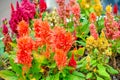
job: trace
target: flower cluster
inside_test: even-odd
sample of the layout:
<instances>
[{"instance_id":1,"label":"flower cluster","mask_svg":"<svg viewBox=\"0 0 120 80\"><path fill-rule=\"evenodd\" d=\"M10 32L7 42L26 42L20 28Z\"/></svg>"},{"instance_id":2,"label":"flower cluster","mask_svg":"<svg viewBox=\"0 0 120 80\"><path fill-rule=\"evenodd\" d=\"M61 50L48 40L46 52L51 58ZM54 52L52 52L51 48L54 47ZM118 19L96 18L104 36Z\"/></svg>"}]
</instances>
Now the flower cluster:
<instances>
[{"instance_id":1,"label":"flower cluster","mask_svg":"<svg viewBox=\"0 0 120 80\"><path fill-rule=\"evenodd\" d=\"M32 51L34 48L34 42L30 36L29 38L29 30L27 22L26 23L23 19L23 21L19 22L18 28L18 32L19 36L17 40L17 46L18 48L17 53L17 57L16 62L17 62L24 65L24 66L31 67L32 58L31 53L32 55Z\"/></svg>"},{"instance_id":2,"label":"flower cluster","mask_svg":"<svg viewBox=\"0 0 120 80\"><path fill-rule=\"evenodd\" d=\"M99 52L103 54L109 55L110 56L112 52L110 51L106 51L109 50L109 45L108 41L105 36L104 32L102 30L102 32L99 38L97 39L96 39L92 36L88 37L86 41L86 49L90 52L94 49L98 49Z\"/></svg>"},{"instance_id":3,"label":"flower cluster","mask_svg":"<svg viewBox=\"0 0 120 80\"><path fill-rule=\"evenodd\" d=\"M19 37L26 36L30 35L29 34L29 32L28 23L23 20L20 22L19 23L17 28Z\"/></svg>"},{"instance_id":4,"label":"flower cluster","mask_svg":"<svg viewBox=\"0 0 120 80\"><path fill-rule=\"evenodd\" d=\"M106 16L104 20L104 24L106 29L105 32L105 33L107 37L107 38L117 40L115 39L120 39L120 35L119 24L118 22L114 20L114 15L113 17L112 13L108 13L107 11Z\"/></svg>"},{"instance_id":5,"label":"flower cluster","mask_svg":"<svg viewBox=\"0 0 120 80\"><path fill-rule=\"evenodd\" d=\"M66 32L64 28L60 27L54 27L52 35L51 39L52 37L51 41L52 47L54 52L56 49L60 49L66 53L69 51L72 46L73 42L74 42L74 38L70 32Z\"/></svg>"},{"instance_id":6,"label":"flower cluster","mask_svg":"<svg viewBox=\"0 0 120 80\"><path fill-rule=\"evenodd\" d=\"M17 34L18 35L17 27L18 23L22 20L26 20L24 21L29 22L30 19L34 18L35 12L36 14L35 5L33 4L28 0L22 0L21 5L19 5L18 1L16 4L16 11L14 8L13 4L11 4L11 9L12 9L11 13L11 17L9 22L10 26L11 30L12 28L13 33Z\"/></svg>"},{"instance_id":7,"label":"flower cluster","mask_svg":"<svg viewBox=\"0 0 120 80\"><path fill-rule=\"evenodd\" d=\"M40 0L39 5L40 12L44 12L46 10L47 6L45 1L44 0Z\"/></svg>"},{"instance_id":8,"label":"flower cluster","mask_svg":"<svg viewBox=\"0 0 120 80\"><path fill-rule=\"evenodd\" d=\"M50 42L51 30L49 25L48 22L44 21L42 21L39 19L37 20L35 20L34 23L34 28L36 41L37 45L40 46L47 44L50 44Z\"/></svg>"},{"instance_id":9,"label":"flower cluster","mask_svg":"<svg viewBox=\"0 0 120 80\"><path fill-rule=\"evenodd\" d=\"M98 37L98 33L97 33L95 25L92 23L90 25L90 33L96 40Z\"/></svg>"},{"instance_id":10,"label":"flower cluster","mask_svg":"<svg viewBox=\"0 0 120 80\"><path fill-rule=\"evenodd\" d=\"M97 22L96 21L97 17L95 13L93 11L91 14L90 12L90 16L89 19L91 23Z\"/></svg>"}]
</instances>

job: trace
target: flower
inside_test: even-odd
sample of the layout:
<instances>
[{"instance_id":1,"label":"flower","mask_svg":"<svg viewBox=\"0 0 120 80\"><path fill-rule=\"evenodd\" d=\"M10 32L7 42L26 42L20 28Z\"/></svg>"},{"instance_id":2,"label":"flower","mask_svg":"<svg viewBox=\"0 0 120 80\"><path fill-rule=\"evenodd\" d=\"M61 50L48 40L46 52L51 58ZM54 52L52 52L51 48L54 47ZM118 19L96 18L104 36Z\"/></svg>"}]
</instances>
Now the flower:
<instances>
[{"instance_id":1,"label":"flower","mask_svg":"<svg viewBox=\"0 0 120 80\"><path fill-rule=\"evenodd\" d=\"M51 38L51 45L53 49L54 52L56 49L60 49L64 51L66 54L68 52L72 45L74 41L74 38L70 32L66 32L64 28L60 27L54 27Z\"/></svg>"},{"instance_id":2,"label":"flower","mask_svg":"<svg viewBox=\"0 0 120 80\"><path fill-rule=\"evenodd\" d=\"M96 4L92 7L94 7L95 12L97 16L100 16L103 9L102 5L100 4Z\"/></svg>"},{"instance_id":3,"label":"flower","mask_svg":"<svg viewBox=\"0 0 120 80\"><path fill-rule=\"evenodd\" d=\"M36 40L37 44L40 46L47 44L50 44L50 40L51 30L49 25L48 22L44 21L42 21L38 19L39 20L35 20L34 24L34 28Z\"/></svg>"},{"instance_id":4,"label":"flower","mask_svg":"<svg viewBox=\"0 0 120 80\"><path fill-rule=\"evenodd\" d=\"M95 13L93 11L91 14L90 12L90 17L89 18L90 22L95 22L97 17Z\"/></svg>"},{"instance_id":5,"label":"flower","mask_svg":"<svg viewBox=\"0 0 120 80\"><path fill-rule=\"evenodd\" d=\"M46 10L47 6L45 1L44 0L40 0L39 4L40 12L44 12Z\"/></svg>"},{"instance_id":6,"label":"flower","mask_svg":"<svg viewBox=\"0 0 120 80\"><path fill-rule=\"evenodd\" d=\"M29 32L28 23L23 20L21 21L20 21L17 28L19 36L19 37L24 36L28 36L29 34Z\"/></svg>"},{"instance_id":7,"label":"flower","mask_svg":"<svg viewBox=\"0 0 120 80\"><path fill-rule=\"evenodd\" d=\"M98 37L98 33L97 33L95 25L92 23L90 25L90 33L96 40Z\"/></svg>"},{"instance_id":8,"label":"flower","mask_svg":"<svg viewBox=\"0 0 120 80\"><path fill-rule=\"evenodd\" d=\"M34 18L35 12L36 14L35 5L29 2L31 1L28 0L22 0L21 5L21 7L17 1L16 6L16 11L14 8L13 4L11 4L11 13L10 22L9 20L10 27L13 32L14 33L18 36L17 26L18 24L21 20L26 20L24 21L29 22L30 19Z\"/></svg>"},{"instance_id":9,"label":"flower","mask_svg":"<svg viewBox=\"0 0 120 80\"><path fill-rule=\"evenodd\" d=\"M26 52L23 50L18 50L17 53L17 60L16 58L17 63L22 64L25 66L31 67L32 63L31 65L32 59L32 58L30 54L32 53Z\"/></svg>"},{"instance_id":10,"label":"flower","mask_svg":"<svg viewBox=\"0 0 120 80\"><path fill-rule=\"evenodd\" d=\"M72 8L72 12L77 19L81 18L80 17L80 8L78 4L76 3Z\"/></svg>"},{"instance_id":11,"label":"flower","mask_svg":"<svg viewBox=\"0 0 120 80\"><path fill-rule=\"evenodd\" d=\"M23 50L26 52L29 52L33 50L34 48L34 42L31 37L26 36L22 36L24 37L21 37L17 39L17 43L18 49Z\"/></svg>"},{"instance_id":12,"label":"flower","mask_svg":"<svg viewBox=\"0 0 120 80\"><path fill-rule=\"evenodd\" d=\"M107 11L108 13L112 11L112 9L111 5L107 5L106 9L106 13Z\"/></svg>"},{"instance_id":13,"label":"flower","mask_svg":"<svg viewBox=\"0 0 120 80\"><path fill-rule=\"evenodd\" d=\"M117 14L118 12L118 5L116 4L114 4L113 11L114 14Z\"/></svg>"},{"instance_id":14,"label":"flower","mask_svg":"<svg viewBox=\"0 0 120 80\"><path fill-rule=\"evenodd\" d=\"M73 53L71 58L70 58L68 66L70 66L74 68L76 68L77 64L75 58L74 60L74 55Z\"/></svg>"},{"instance_id":15,"label":"flower","mask_svg":"<svg viewBox=\"0 0 120 80\"><path fill-rule=\"evenodd\" d=\"M55 53L54 59L55 59L57 65L59 70L62 70L67 64L67 57L65 53L63 53L65 52L59 49L57 49Z\"/></svg>"}]
</instances>

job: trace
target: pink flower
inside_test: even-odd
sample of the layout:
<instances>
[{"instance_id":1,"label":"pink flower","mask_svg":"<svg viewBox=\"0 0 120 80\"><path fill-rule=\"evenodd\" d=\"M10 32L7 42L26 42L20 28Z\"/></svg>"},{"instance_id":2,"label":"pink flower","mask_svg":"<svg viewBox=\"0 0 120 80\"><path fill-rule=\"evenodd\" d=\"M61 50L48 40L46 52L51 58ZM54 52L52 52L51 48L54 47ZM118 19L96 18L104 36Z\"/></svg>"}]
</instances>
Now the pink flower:
<instances>
[{"instance_id":1,"label":"pink flower","mask_svg":"<svg viewBox=\"0 0 120 80\"><path fill-rule=\"evenodd\" d=\"M95 25L92 23L90 25L90 33L96 40L98 37L98 33L97 33Z\"/></svg>"},{"instance_id":2,"label":"pink flower","mask_svg":"<svg viewBox=\"0 0 120 80\"><path fill-rule=\"evenodd\" d=\"M79 19L80 17L80 8L78 4L76 3L72 8L72 12L75 17L75 18Z\"/></svg>"},{"instance_id":3,"label":"pink flower","mask_svg":"<svg viewBox=\"0 0 120 80\"><path fill-rule=\"evenodd\" d=\"M46 11L47 5L45 1L44 0L40 0L39 4L40 12L42 12Z\"/></svg>"}]
</instances>

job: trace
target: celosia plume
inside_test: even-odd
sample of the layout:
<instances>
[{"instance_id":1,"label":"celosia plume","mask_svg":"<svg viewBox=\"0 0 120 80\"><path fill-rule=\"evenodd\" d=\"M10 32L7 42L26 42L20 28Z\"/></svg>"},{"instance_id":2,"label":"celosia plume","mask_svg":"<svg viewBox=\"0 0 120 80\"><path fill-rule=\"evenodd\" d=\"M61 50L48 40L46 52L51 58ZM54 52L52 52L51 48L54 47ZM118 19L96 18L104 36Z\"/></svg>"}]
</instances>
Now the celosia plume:
<instances>
[{"instance_id":1,"label":"celosia plume","mask_svg":"<svg viewBox=\"0 0 120 80\"><path fill-rule=\"evenodd\" d=\"M56 49L55 55L54 58L58 67L59 70L62 70L67 64L67 57L65 53L63 53L65 52L59 49Z\"/></svg>"},{"instance_id":2,"label":"celosia plume","mask_svg":"<svg viewBox=\"0 0 120 80\"><path fill-rule=\"evenodd\" d=\"M28 23L23 20L21 21L20 21L17 28L19 37L24 36L28 36L29 34L29 30Z\"/></svg>"},{"instance_id":3,"label":"celosia plume","mask_svg":"<svg viewBox=\"0 0 120 80\"><path fill-rule=\"evenodd\" d=\"M91 23L95 22L97 17L95 13L93 12L91 14L90 12L90 16L89 19Z\"/></svg>"},{"instance_id":4,"label":"celosia plume","mask_svg":"<svg viewBox=\"0 0 120 80\"><path fill-rule=\"evenodd\" d=\"M114 4L113 11L114 14L117 14L118 12L118 5L116 4Z\"/></svg>"},{"instance_id":5,"label":"celosia plume","mask_svg":"<svg viewBox=\"0 0 120 80\"><path fill-rule=\"evenodd\" d=\"M45 1L44 0L40 0L39 4L40 12L42 12L46 11L47 5Z\"/></svg>"},{"instance_id":6,"label":"celosia plume","mask_svg":"<svg viewBox=\"0 0 120 80\"><path fill-rule=\"evenodd\" d=\"M37 44L40 46L44 45L45 44L50 44L50 40L51 30L49 25L48 22L44 21L42 21L38 19L39 20L35 20L34 25L35 35Z\"/></svg>"},{"instance_id":7,"label":"celosia plume","mask_svg":"<svg viewBox=\"0 0 120 80\"><path fill-rule=\"evenodd\" d=\"M60 27L54 27L51 39L51 44L54 52L56 49L61 49L62 50L66 53L69 51L72 46L72 45L74 42L74 38L70 32L66 32L64 28Z\"/></svg>"},{"instance_id":8,"label":"celosia plume","mask_svg":"<svg viewBox=\"0 0 120 80\"><path fill-rule=\"evenodd\" d=\"M98 33L97 33L95 25L92 23L90 25L90 33L96 40L98 37Z\"/></svg>"},{"instance_id":9,"label":"celosia plume","mask_svg":"<svg viewBox=\"0 0 120 80\"><path fill-rule=\"evenodd\" d=\"M76 68L77 64L75 59L74 58L74 54L72 54L71 58L70 58L68 66L70 66L74 68Z\"/></svg>"}]
</instances>

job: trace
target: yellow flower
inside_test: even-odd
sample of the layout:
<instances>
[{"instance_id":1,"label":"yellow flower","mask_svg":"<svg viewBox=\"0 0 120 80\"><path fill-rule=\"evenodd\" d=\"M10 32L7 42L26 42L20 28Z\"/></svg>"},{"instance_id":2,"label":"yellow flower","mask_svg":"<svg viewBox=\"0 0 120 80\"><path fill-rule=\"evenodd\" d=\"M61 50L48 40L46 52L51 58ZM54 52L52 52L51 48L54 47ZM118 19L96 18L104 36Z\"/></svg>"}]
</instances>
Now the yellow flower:
<instances>
[{"instance_id":1,"label":"yellow flower","mask_svg":"<svg viewBox=\"0 0 120 80\"><path fill-rule=\"evenodd\" d=\"M86 61L89 62L90 62L91 59L89 55L86 57Z\"/></svg>"},{"instance_id":2,"label":"yellow flower","mask_svg":"<svg viewBox=\"0 0 120 80\"><path fill-rule=\"evenodd\" d=\"M111 56L112 55L112 51L111 48L110 48L106 50L105 53L107 56Z\"/></svg>"},{"instance_id":3,"label":"yellow flower","mask_svg":"<svg viewBox=\"0 0 120 80\"><path fill-rule=\"evenodd\" d=\"M106 10L106 12L112 12L112 8L111 5L107 5Z\"/></svg>"},{"instance_id":4,"label":"yellow flower","mask_svg":"<svg viewBox=\"0 0 120 80\"><path fill-rule=\"evenodd\" d=\"M98 17L99 16L100 16L103 9L102 5L100 4L96 4L93 6L95 11Z\"/></svg>"},{"instance_id":5,"label":"yellow flower","mask_svg":"<svg viewBox=\"0 0 120 80\"><path fill-rule=\"evenodd\" d=\"M100 4L100 0L95 0L93 1L97 4Z\"/></svg>"},{"instance_id":6,"label":"yellow flower","mask_svg":"<svg viewBox=\"0 0 120 80\"><path fill-rule=\"evenodd\" d=\"M37 80L34 78L30 79L33 80Z\"/></svg>"}]
</instances>

